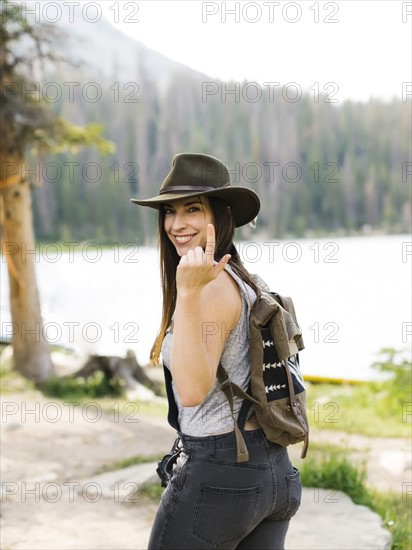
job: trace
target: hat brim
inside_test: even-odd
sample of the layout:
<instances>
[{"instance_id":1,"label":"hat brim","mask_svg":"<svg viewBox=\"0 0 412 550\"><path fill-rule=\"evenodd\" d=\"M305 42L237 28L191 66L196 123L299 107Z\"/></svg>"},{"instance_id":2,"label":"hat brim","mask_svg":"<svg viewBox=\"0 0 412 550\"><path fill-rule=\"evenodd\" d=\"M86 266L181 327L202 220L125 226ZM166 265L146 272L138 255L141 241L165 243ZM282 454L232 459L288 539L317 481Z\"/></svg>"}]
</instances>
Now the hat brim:
<instances>
[{"instance_id":1,"label":"hat brim","mask_svg":"<svg viewBox=\"0 0 412 550\"><path fill-rule=\"evenodd\" d=\"M242 226L252 221L258 215L260 208L260 200L257 194L252 190L248 188L238 186L230 187L208 191L194 192L189 191L180 193L166 193L144 200L134 199L130 199L130 202L143 206L159 209L163 204L186 197L209 196L215 196L223 199L231 206L232 212L236 227Z\"/></svg>"}]
</instances>

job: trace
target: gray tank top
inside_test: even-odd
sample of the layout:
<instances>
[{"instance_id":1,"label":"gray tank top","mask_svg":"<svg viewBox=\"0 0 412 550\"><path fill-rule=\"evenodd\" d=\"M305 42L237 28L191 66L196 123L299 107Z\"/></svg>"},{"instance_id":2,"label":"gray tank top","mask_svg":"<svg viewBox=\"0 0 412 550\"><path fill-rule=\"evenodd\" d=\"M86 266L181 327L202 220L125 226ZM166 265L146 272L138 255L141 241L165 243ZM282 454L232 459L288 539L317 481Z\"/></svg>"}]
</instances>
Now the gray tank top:
<instances>
[{"instance_id":1,"label":"gray tank top","mask_svg":"<svg viewBox=\"0 0 412 550\"><path fill-rule=\"evenodd\" d=\"M239 321L230 334L224 346L221 358L221 362L232 381L246 391L250 378L249 345L249 330L248 326L250 309L256 299L255 292L232 270L230 266L226 266L226 271L237 283L240 289L242 305ZM192 407L182 407L177 393L172 382L172 386L179 413L178 418L181 432L186 435L199 436L208 436L233 430L233 421L227 399L219 387L219 383L216 379L202 404ZM165 366L169 369L173 333L169 330L166 334L162 344L162 359ZM243 401L235 396L234 401L234 407L236 418ZM255 275L257 284L261 286L267 286Z\"/></svg>"}]
</instances>

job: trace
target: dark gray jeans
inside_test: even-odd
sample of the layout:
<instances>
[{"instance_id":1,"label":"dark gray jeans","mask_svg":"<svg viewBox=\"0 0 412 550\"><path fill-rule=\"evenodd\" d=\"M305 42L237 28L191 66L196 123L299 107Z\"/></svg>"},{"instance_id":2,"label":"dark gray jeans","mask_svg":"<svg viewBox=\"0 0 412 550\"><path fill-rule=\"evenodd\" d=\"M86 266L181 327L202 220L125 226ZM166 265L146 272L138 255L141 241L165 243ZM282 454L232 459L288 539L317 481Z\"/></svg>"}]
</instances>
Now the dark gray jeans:
<instances>
[{"instance_id":1,"label":"dark gray jeans","mask_svg":"<svg viewBox=\"0 0 412 550\"><path fill-rule=\"evenodd\" d=\"M162 496L152 529L148 550L218 549L259 550L283 549L290 518L294 515L299 507L302 489L298 470L292 466L285 448L267 441L261 430L248 431L242 430L249 452L250 460L246 463L236 463L236 444L234 432L208 437L196 437L181 435L184 449L175 466L172 478Z\"/></svg>"}]
</instances>

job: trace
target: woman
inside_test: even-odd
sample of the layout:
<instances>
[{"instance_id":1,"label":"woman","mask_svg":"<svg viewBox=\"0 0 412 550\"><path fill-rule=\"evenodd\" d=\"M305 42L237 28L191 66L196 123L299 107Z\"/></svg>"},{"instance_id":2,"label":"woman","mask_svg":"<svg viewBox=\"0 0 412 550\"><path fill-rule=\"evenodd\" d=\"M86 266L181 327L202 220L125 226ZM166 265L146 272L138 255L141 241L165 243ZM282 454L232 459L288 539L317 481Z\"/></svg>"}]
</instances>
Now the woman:
<instances>
[{"instance_id":1,"label":"woman","mask_svg":"<svg viewBox=\"0 0 412 550\"><path fill-rule=\"evenodd\" d=\"M172 167L156 197L144 200L131 199L133 203L158 209L163 301L163 313L160 331L151 351L151 360L157 364L161 353L166 375L172 378L173 395L169 395L169 422L178 429L182 442L182 449L158 508L149 543L149 549L282 549L290 519L299 507L301 491L299 472L291 465L286 449L268 441L257 424L252 408L240 422L249 453L249 462L239 464L236 459L236 441L229 404L216 379L219 362L226 369L232 381L246 390L249 382L248 333L248 320L250 309L264 283L247 272L241 262L233 241L235 227L247 224L257 216L260 206L259 198L252 190L241 187L232 187L227 167L216 158L206 155L182 153L174 157ZM235 414L241 410L242 401L234 397ZM171 421L175 407L178 417Z\"/></svg>"}]
</instances>

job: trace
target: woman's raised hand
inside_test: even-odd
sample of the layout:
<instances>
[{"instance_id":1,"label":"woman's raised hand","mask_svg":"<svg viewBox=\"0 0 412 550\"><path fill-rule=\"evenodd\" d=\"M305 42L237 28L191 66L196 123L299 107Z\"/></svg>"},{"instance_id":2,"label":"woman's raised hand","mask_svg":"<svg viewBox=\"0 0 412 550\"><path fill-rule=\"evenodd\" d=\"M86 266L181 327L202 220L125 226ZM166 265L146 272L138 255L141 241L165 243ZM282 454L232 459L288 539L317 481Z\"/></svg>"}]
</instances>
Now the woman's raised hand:
<instances>
[{"instance_id":1,"label":"woman's raised hand","mask_svg":"<svg viewBox=\"0 0 412 550\"><path fill-rule=\"evenodd\" d=\"M176 280L177 288L189 290L201 289L209 283L216 279L223 270L230 259L231 255L227 254L214 266L215 240L215 230L213 224L207 224L207 242L204 250L199 245L182 256L178 265L176 275Z\"/></svg>"}]
</instances>

